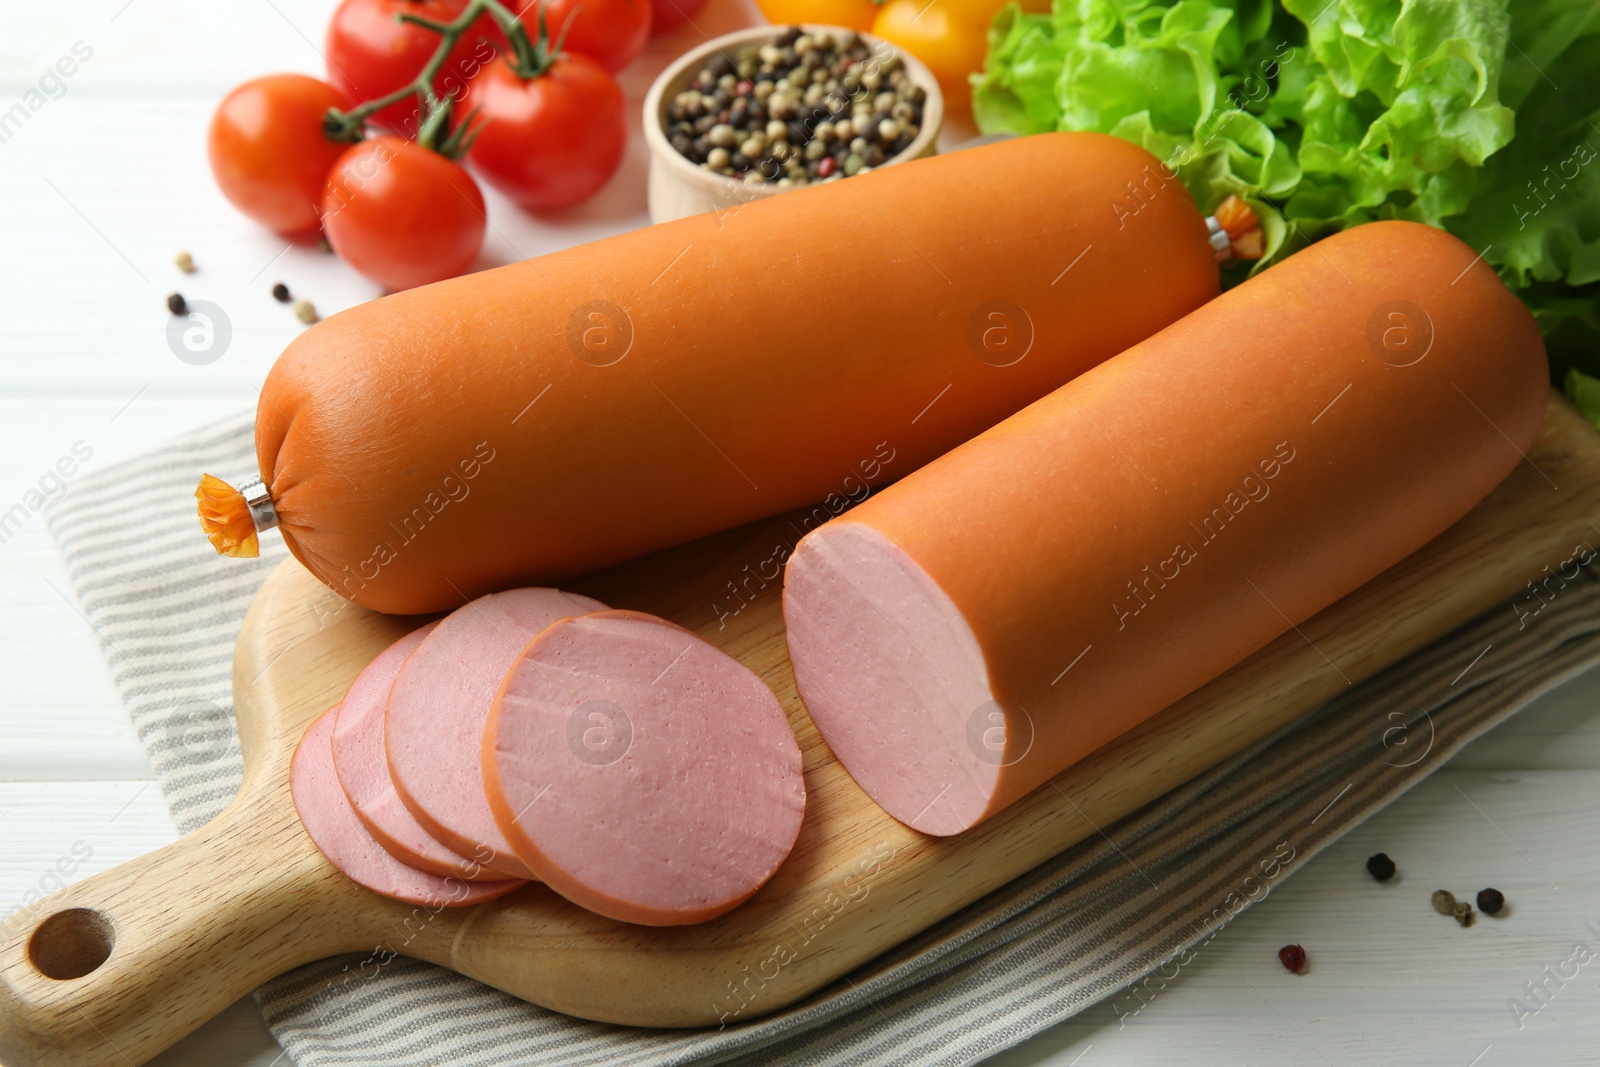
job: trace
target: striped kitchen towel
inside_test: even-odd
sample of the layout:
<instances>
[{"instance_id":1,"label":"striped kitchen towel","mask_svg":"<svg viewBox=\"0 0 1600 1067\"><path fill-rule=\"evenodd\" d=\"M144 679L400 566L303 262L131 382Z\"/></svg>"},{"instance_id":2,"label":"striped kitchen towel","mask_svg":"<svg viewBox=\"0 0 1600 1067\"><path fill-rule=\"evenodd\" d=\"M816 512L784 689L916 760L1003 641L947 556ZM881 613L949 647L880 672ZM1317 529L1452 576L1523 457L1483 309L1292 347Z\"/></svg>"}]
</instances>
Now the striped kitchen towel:
<instances>
[{"instance_id":1,"label":"striped kitchen towel","mask_svg":"<svg viewBox=\"0 0 1600 1067\"><path fill-rule=\"evenodd\" d=\"M799 1004L775 1015L718 1030L673 1031L624 1028L561 1016L432 965L397 959L378 982L334 985L349 960L316 963L271 982L256 993L269 1027L294 1061L304 1067L739 1064L971 1064L1106 999L1208 940L1252 901L1248 886L1266 861L1279 879L1443 764L1455 751L1547 690L1600 661L1600 580L1585 570L1526 626L1511 609L1491 613L1326 705L1252 749L1207 772ZM192 490L202 469L237 482L255 474L251 418L243 415L183 436L158 451L78 479L46 516L85 616L97 632L115 680L179 827L190 831L218 813L239 785L242 770L231 710L230 665L235 635L255 590L286 553L278 536L264 537L261 560L220 565L197 528ZM1264 860L1262 841L1287 843Z\"/></svg>"}]
</instances>

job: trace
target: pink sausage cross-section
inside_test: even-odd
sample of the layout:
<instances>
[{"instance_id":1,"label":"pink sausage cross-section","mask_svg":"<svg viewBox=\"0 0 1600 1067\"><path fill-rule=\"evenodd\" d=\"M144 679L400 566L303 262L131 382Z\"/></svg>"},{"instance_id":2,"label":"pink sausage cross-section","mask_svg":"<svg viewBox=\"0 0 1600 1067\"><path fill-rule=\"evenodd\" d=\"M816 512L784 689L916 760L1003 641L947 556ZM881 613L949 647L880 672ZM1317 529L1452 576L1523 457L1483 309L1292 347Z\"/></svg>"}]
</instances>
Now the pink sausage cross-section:
<instances>
[{"instance_id":1,"label":"pink sausage cross-section","mask_svg":"<svg viewBox=\"0 0 1600 1067\"><path fill-rule=\"evenodd\" d=\"M481 760L484 726L499 685L525 645L560 618L606 609L606 605L590 598L540 586L486 595L464 605L439 622L405 660L390 690L385 721L385 737L390 773L401 800L428 833L463 856L488 858L486 865L526 878L536 877L515 854L491 814L485 795Z\"/></svg>"},{"instance_id":2,"label":"pink sausage cross-section","mask_svg":"<svg viewBox=\"0 0 1600 1067\"><path fill-rule=\"evenodd\" d=\"M502 897L524 884L522 880L474 881L431 874L405 865L385 851L365 829L343 793L334 768L331 738L338 710L337 706L319 717L308 729L297 748L291 764L290 783L293 803L311 840L335 868L365 888L396 900L430 907L471 905Z\"/></svg>"},{"instance_id":3,"label":"pink sausage cross-section","mask_svg":"<svg viewBox=\"0 0 1600 1067\"><path fill-rule=\"evenodd\" d=\"M455 876L474 881L493 881L516 877L516 873L494 869L483 860L462 855L431 836L400 799L390 775L384 740L384 715L389 693L405 659L438 624L430 623L404 636L372 660L351 686L339 708L332 735L333 757L340 783L362 824L386 851L408 865L441 876Z\"/></svg>"},{"instance_id":4,"label":"pink sausage cross-section","mask_svg":"<svg viewBox=\"0 0 1600 1067\"><path fill-rule=\"evenodd\" d=\"M777 870L794 846L802 821L806 797L800 751L774 692L753 671L686 629L637 611L605 611L556 622L527 646L506 675L483 736L482 753L490 805L513 849L547 885L574 903L620 921L660 926L694 923L725 913L753 895Z\"/></svg>"}]
</instances>

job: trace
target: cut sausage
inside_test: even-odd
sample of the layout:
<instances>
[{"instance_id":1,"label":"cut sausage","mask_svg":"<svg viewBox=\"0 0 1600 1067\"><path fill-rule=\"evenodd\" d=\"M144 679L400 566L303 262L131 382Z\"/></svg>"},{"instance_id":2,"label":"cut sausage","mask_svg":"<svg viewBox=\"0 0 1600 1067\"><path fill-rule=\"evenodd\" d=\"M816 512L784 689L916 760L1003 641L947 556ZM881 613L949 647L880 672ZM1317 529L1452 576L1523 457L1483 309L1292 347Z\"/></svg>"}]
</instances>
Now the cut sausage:
<instances>
[{"instance_id":1,"label":"cut sausage","mask_svg":"<svg viewBox=\"0 0 1600 1067\"><path fill-rule=\"evenodd\" d=\"M386 851L409 866L441 876L454 876L473 881L494 881L517 877L512 873L495 870L485 865L489 857L469 858L445 846L426 831L400 799L390 776L384 741L384 715L390 689L405 659L438 624L432 622L399 639L364 668L341 702L332 734L334 763L342 788L363 825Z\"/></svg>"},{"instance_id":2,"label":"cut sausage","mask_svg":"<svg viewBox=\"0 0 1600 1067\"><path fill-rule=\"evenodd\" d=\"M519 880L475 881L435 875L405 865L385 851L363 827L341 788L333 764L331 739L338 706L318 717L300 741L292 761L290 780L292 800L308 835L331 864L360 885L386 897L430 907L471 905L501 897L526 883Z\"/></svg>"},{"instance_id":3,"label":"cut sausage","mask_svg":"<svg viewBox=\"0 0 1600 1067\"><path fill-rule=\"evenodd\" d=\"M622 921L655 925L691 924L724 913L748 898L774 874L795 843L806 803L801 757L788 722L773 692L749 669L691 632L637 611L606 611L557 622L529 644L506 677L482 740L490 806L514 849L550 887L580 906Z\"/></svg>"},{"instance_id":4,"label":"cut sausage","mask_svg":"<svg viewBox=\"0 0 1600 1067\"><path fill-rule=\"evenodd\" d=\"M553 582L791 508L827 501L833 510L924 463L1212 298L1220 283L1206 221L1182 185L1144 148L1096 133L1046 133L889 167L856 177L662 225L401 293L340 312L305 332L281 355L261 390L255 446L265 490L256 509L210 482L202 490L202 519L219 552L254 553L252 516L279 522L289 548L322 582L366 607L401 614L447 609L496 588ZM827 323L823 331L803 327L809 315Z\"/></svg>"},{"instance_id":5,"label":"cut sausage","mask_svg":"<svg viewBox=\"0 0 1600 1067\"><path fill-rule=\"evenodd\" d=\"M1473 507L1526 455L1547 405L1547 367L1535 321L1472 249L1441 231L1408 222L1359 226L1292 256L803 538L788 565L783 596L788 645L801 697L827 743L863 789L900 821L931 834L956 833L989 816L1423 546Z\"/></svg>"},{"instance_id":6,"label":"cut sausage","mask_svg":"<svg viewBox=\"0 0 1600 1067\"><path fill-rule=\"evenodd\" d=\"M484 725L501 682L524 646L557 619L607 608L591 598L547 588L525 588L480 597L449 615L406 658L390 691L385 718L385 738L390 774L402 802L428 833L462 856L487 857L486 865L527 878L534 876L508 845L491 814L484 795L481 759Z\"/></svg>"}]
</instances>

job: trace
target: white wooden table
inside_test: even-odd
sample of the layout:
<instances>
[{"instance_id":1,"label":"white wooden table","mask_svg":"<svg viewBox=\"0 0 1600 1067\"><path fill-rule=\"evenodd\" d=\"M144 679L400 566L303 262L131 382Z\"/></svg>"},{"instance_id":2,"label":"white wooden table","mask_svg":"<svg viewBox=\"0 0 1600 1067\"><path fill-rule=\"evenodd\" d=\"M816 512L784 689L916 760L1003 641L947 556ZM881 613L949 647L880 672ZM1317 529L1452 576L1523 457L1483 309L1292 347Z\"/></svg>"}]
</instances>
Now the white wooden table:
<instances>
[{"instance_id":1,"label":"white wooden table","mask_svg":"<svg viewBox=\"0 0 1600 1067\"><path fill-rule=\"evenodd\" d=\"M331 257L286 245L233 213L210 184L203 130L219 95L245 77L282 69L321 73L320 42L332 0L63 0L50 4L0 0L0 113L21 101L27 114L0 123L0 309L0 513L35 489L54 490L50 469L78 443L97 468L202 422L254 405L255 386L300 325L267 291L280 279L328 313L374 296L376 291ZM1600 1062L1600 673L1568 685L1456 758L1449 767L1315 861L1227 929L1131 1019L1102 1005L998 1057L994 1063L1063 1065L1277 1063L1482 1065ZM0 545L0 915L55 883L92 874L174 839L176 832L37 514ZM533 221L493 195L485 265L528 256L642 224L644 152L636 136L622 174L596 201L558 220ZM157 1060L167 1067L259 1067L286 1062L248 998ZM174 289L224 308L233 336L224 358L204 367L181 363L166 346L164 297ZM1429 911L1428 894L1441 885L1467 894L1492 883L1511 900L1508 916L1463 930ZM692 30L659 42L626 80L638 100L652 71L697 37ZM748 0L714 0L700 25L712 35L749 19ZM1400 880L1376 893L1361 865L1377 849L1400 862ZM1276 949L1289 941L1307 946L1310 971L1296 978L1277 964ZM60 84L43 76L78 41L93 53ZM200 273L183 277L171 263L180 248L192 252ZM1598 953L1570 978L1576 944ZM1545 984L1544 1003L1528 1000L1528 983ZM1516 1017L1513 998L1539 1009Z\"/></svg>"}]
</instances>

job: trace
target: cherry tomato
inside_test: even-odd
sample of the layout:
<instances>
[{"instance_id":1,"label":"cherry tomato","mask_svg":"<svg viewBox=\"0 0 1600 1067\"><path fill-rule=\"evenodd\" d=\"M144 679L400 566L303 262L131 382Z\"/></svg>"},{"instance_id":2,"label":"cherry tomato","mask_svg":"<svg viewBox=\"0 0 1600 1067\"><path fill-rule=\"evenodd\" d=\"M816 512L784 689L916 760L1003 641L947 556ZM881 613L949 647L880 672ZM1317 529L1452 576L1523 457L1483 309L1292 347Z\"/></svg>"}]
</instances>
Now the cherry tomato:
<instances>
[{"instance_id":1,"label":"cherry tomato","mask_svg":"<svg viewBox=\"0 0 1600 1067\"><path fill-rule=\"evenodd\" d=\"M947 110L959 113L970 111L971 87L967 80L968 74L981 70L987 50L987 22L946 7L943 3L927 4L925 0L887 0L879 10L870 32L895 46L906 49L929 68L940 85Z\"/></svg>"},{"instance_id":2,"label":"cherry tomato","mask_svg":"<svg viewBox=\"0 0 1600 1067\"><path fill-rule=\"evenodd\" d=\"M328 140L323 133L323 117L330 107L346 108L346 100L332 85L304 75L286 74L258 78L235 88L220 103L208 131L208 156L216 182L227 199L244 214L279 233L296 234L312 231L318 226L318 207L329 171L350 146Z\"/></svg>"},{"instance_id":3,"label":"cherry tomato","mask_svg":"<svg viewBox=\"0 0 1600 1067\"><path fill-rule=\"evenodd\" d=\"M659 36L672 32L687 24L705 7L708 0L651 0L651 36Z\"/></svg>"},{"instance_id":4,"label":"cherry tomato","mask_svg":"<svg viewBox=\"0 0 1600 1067\"><path fill-rule=\"evenodd\" d=\"M467 153L467 160L485 180L525 208L536 211L566 208L589 198L607 182L619 167L627 142L627 103L618 82L598 62L581 54L563 52L544 73L524 82L508 60L496 61L472 80L462 106L479 109L478 132Z\"/></svg>"},{"instance_id":5,"label":"cherry tomato","mask_svg":"<svg viewBox=\"0 0 1600 1067\"><path fill-rule=\"evenodd\" d=\"M757 0L758 6L769 21L775 24L786 25L820 24L845 27L864 32L870 30L880 7L871 0Z\"/></svg>"},{"instance_id":6,"label":"cherry tomato","mask_svg":"<svg viewBox=\"0 0 1600 1067\"><path fill-rule=\"evenodd\" d=\"M460 15L468 0L343 0L335 11L327 32L325 51L330 82L342 90L354 105L388 95L414 80L438 48L441 36L424 27L398 21L395 16L404 12L447 23ZM486 15L450 52L434 81L435 93L458 97L468 80L495 57L495 45L502 37L492 20ZM413 96L381 109L370 120L379 126L414 137L421 123L421 108Z\"/></svg>"},{"instance_id":7,"label":"cherry tomato","mask_svg":"<svg viewBox=\"0 0 1600 1067\"><path fill-rule=\"evenodd\" d=\"M322 198L323 229L333 249L363 275L391 290L405 289L461 274L471 265L481 247L486 226L484 200L475 180L457 163L396 135L385 135L351 146L334 166Z\"/></svg>"},{"instance_id":8,"label":"cherry tomato","mask_svg":"<svg viewBox=\"0 0 1600 1067\"><path fill-rule=\"evenodd\" d=\"M651 0L543 0L544 16L549 39L556 42L571 17L571 24L562 43L563 50L585 55L597 61L611 73L620 72L635 60L643 50L651 31ZM518 5L519 17L531 36L537 36L536 9L540 4L524 0Z\"/></svg>"}]
</instances>

